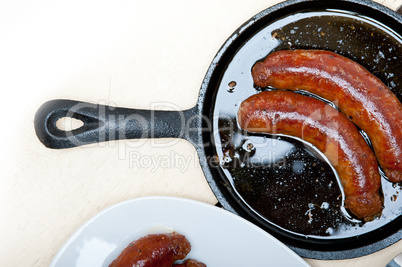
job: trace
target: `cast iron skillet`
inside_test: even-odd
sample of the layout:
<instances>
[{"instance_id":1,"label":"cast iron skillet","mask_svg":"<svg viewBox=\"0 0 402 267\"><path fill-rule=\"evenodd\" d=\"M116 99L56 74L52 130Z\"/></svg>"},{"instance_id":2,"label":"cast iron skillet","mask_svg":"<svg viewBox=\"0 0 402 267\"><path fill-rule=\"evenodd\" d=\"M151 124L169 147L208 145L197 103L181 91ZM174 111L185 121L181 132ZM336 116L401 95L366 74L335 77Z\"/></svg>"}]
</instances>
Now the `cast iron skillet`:
<instances>
[{"instance_id":1,"label":"cast iron skillet","mask_svg":"<svg viewBox=\"0 0 402 267\"><path fill-rule=\"evenodd\" d=\"M199 156L201 167L210 186L222 207L251 221L276 237L303 257L319 259L343 259L363 256L382 249L394 243L402 238L402 216L397 211L394 219L375 229L347 237L323 238L289 232L265 219L252 209L233 186L226 172L219 163L220 147L216 145L221 141L216 133L219 129L216 117L221 115L221 103L223 98L230 102L234 111L237 104L248 96L257 92L252 83L250 72L253 62L261 59L274 50L300 48L310 49L314 48L331 50L356 60L385 82L401 100L402 96L402 78L400 73L402 58L402 17L385 7L367 0L330 1L320 0L290 0L271 7L261 12L242 25L223 45L213 60L202 83L197 104L191 109L180 111L141 110L106 106L70 100L51 100L40 107L35 116L35 130L40 141L47 147L55 149L70 148L93 143L122 139L149 138L184 138L194 145ZM325 28L328 23L320 20L320 12L328 12L336 17L349 16L370 22L365 24L355 24L348 28L356 30L356 38L365 37L370 39L358 42L351 41L354 36L345 37L343 32L334 28ZM56 122L62 117L71 117L83 121L83 127L70 131L63 131L56 126ZM306 31L297 38L292 40L299 29L300 14L307 14L305 21L311 18L316 30ZM278 21L281 26L274 35L272 28ZM234 83L228 84L230 80L236 81L236 93L231 93ZM237 78L236 66L242 66ZM261 40L261 34L267 34ZM255 49L247 50L254 45ZM393 43L388 45L389 39Z\"/></svg>"}]
</instances>

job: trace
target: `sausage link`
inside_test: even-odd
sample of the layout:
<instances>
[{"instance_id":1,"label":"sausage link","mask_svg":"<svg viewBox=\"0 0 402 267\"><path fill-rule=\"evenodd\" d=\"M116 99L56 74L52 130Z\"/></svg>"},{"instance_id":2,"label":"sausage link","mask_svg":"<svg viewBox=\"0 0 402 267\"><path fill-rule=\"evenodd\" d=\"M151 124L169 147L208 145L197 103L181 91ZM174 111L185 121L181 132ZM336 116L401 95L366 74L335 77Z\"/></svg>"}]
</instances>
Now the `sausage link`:
<instances>
[{"instance_id":1,"label":"sausage link","mask_svg":"<svg viewBox=\"0 0 402 267\"><path fill-rule=\"evenodd\" d=\"M122 252L108 267L122 267L131 266L152 267L156 266L161 267L171 267L175 261L184 259L191 249L191 246L188 240L182 235L175 232L167 234L151 234L130 243Z\"/></svg>"},{"instance_id":2,"label":"sausage link","mask_svg":"<svg viewBox=\"0 0 402 267\"><path fill-rule=\"evenodd\" d=\"M377 161L372 151L359 132L356 126L343 114L331 106L317 99L289 91L280 90L265 91L252 96L242 102L237 115L239 126L246 131L258 133L283 134L298 137L312 144L324 154L337 172L345 193L345 207L351 211L355 216L361 219L371 217L379 213L382 209L382 200L379 194L381 182Z\"/></svg>"},{"instance_id":3,"label":"sausage link","mask_svg":"<svg viewBox=\"0 0 402 267\"><path fill-rule=\"evenodd\" d=\"M257 62L252 69L252 75L255 85L262 87L271 86L278 89L305 90L334 102L342 112L348 116L356 125L366 132L370 139L379 163L390 182L402 182L402 123L402 104L387 86L362 66L355 62L333 52L321 50L282 50L271 54L262 62Z\"/></svg>"}]
</instances>

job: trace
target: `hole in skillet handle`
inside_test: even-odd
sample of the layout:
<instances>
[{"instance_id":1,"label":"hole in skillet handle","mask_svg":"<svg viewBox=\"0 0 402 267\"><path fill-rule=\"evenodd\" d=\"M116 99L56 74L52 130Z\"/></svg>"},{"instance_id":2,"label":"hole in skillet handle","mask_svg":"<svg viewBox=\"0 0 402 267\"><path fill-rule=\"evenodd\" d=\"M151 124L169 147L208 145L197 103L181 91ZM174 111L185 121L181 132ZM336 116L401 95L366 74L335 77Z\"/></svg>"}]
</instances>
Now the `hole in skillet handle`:
<instances>
[{"instance_id":1,"label":"hole in skillet handle","mask_svg":"<svg viewBox=\"0 0 402 267\"><path fill-rule=\"evenodd\" d=\"M56 126L57 128L62 131L70 131L75 130L81 128L84 124L85 123L81 120L69 117L63 117L58 120L57 119Z\"/></svg>"}]
</instances>

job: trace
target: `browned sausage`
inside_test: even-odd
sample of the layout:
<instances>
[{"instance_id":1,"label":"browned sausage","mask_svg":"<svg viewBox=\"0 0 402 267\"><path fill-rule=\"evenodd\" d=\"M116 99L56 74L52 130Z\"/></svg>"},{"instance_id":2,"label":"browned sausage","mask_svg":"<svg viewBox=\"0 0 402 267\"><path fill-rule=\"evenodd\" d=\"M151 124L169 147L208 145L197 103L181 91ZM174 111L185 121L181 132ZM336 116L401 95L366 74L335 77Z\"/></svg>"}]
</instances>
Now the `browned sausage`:
<instances>
[{"instance_id":1,"label":"browned sausage","mask_svg":"<svg viewBox=\"0 0 402 267\"><path fill-rule=\"evenodd\" d=\"M108 267L125 267L130 266L152 267L156 266L161 267L171 267L175 261L184 259L191 249L191 246L188 240L182 235L174 232L167 234L151 234L130 243L123 251Z\"/></svg>"},{"instance_id":2,"label":"browned sausage","mask_svg":"<svg viewBox=\"0 0 402 267\"><path fill-rule=\"evenodd\" d=\"M279 90L262 92L252 96L242 102L239 109L237 118L240 127L246 131L260 133L283 134L298 137L312 144L324 154L337 172L342 184L345 195L345 205L357 218L368 218L382 211L382 201L379 193L381 182L377 161L372 151L355 126L347 117L336 109L317 99L289 91Z\"/></svg>"},{"instance_id":3,"label":"browned sausage","mask_svg":"<svg viewBox=\"0 0 402 267\"><path fill-rule=\"evenodd\" d=\"M332 101L359 127L366 132L371 141L379 163L390 181L395 182L402 182L402 104L385 84L358 63L332 52L320 50L283 50L271 54L262 62L256 63L251 70L255 85L262 87L272 86L278 89L305 90Z\"/></svg>"},{"instance_id":4,"label":"browned sausage","mask_svg":"<svg viewBox=\"0 0 402 267\"><path fill-rule=\"evenodd\" d=\"M203 263L197 261L193 259L189 259L180 264L176 264L172 266L174 267L205 267L207 266Z\"/></svg>"}]
</instances>

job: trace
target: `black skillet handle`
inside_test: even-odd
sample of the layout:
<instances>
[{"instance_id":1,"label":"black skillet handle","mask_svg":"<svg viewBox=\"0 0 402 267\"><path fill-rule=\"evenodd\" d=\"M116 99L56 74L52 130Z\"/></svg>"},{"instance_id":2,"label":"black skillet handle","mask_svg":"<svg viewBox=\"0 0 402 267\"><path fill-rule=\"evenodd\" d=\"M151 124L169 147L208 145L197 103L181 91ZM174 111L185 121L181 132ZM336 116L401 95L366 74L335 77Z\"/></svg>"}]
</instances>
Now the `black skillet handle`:
<instances>
[{"instance_id":1,"label":"black skillet handle","mask_svg":"<svg viewBox=\"0 0 402 267\"><path fill-rule=\"evenodd\" d=\"M35 127L36 133L39 139L46 147L57 149L68 148L107 141L114 140L146 138L188 138L189 127L188 122L192 116L195 116L195 108L182 111L170 111L133 109L114 107L70 100L52 100L43 104L38 110L35 116ZM67 130L60 129L57 124L58 120L66 117L73 118L81 121L83 125L77 129Z\"/></svg>"}]
</instances>

